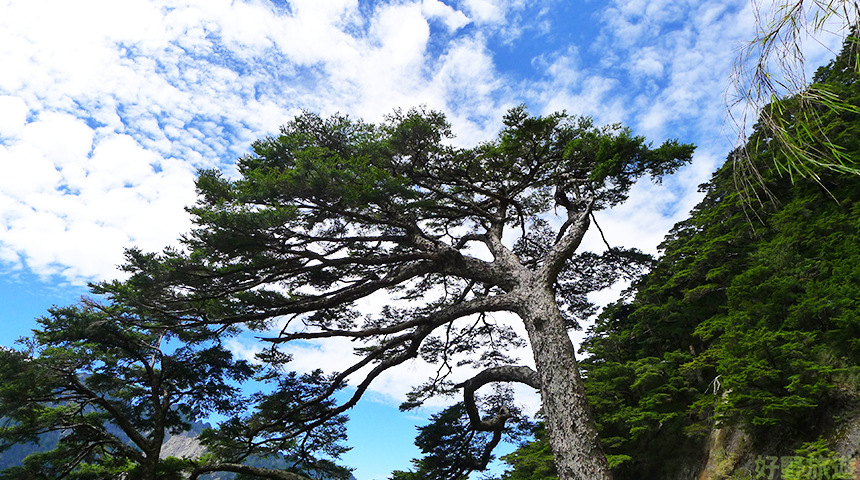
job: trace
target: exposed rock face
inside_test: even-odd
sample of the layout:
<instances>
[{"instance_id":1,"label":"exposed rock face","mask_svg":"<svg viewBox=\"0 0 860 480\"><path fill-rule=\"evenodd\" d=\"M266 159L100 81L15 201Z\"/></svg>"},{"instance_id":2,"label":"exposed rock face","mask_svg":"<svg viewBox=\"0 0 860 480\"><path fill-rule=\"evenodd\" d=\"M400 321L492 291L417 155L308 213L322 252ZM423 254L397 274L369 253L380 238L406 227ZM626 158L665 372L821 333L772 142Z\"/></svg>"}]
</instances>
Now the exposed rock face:
<instances>
[{"instance_id":1,"label":"exposed rock face","mask_svg":"<svg viewBox=\"0 0 860 480\"><path fill-rule=\"evenodd\" d=\"M801 445L802 441L790 442L776 440L755 448L749 436L739 428L724 428L712 431L707 443L706 460L697 472L692 475L683 474L671 480L709 480L754 479L781 480L781 468ZM850 478L860 480L860 410L827 428L827 432L824 436L831 450L846 460ZM691 459L690 464L693 465L700 460ZM831 478L826 475L820 478Z\"/></svg>"},{"instance_id":2,"label":"exposed rock face","mask_svg":"<svg viewBox=\"0 0 860 480\"><path fill-rule=\"evenodd\" d=\"M197 437L197 432L190 431L175 435L170 436L164 443L161 451L160 458L174 457L181 458L196 458L205 453L206 449L200 442Z\"/></svg>"},{"instance_id":3,"label":"exposed rock face","mask_svg":"<svg viewBox=\"0 0 860 480\"><path fill-rule=\"evenodd\" d=\"M836 433L836 444L834 451L846 458L849 459L849 470L853 475L853 479L860 479L860 415L856 415L848 421L839 426Z\"/></svg>"},{"instance_id":4,"label":"exposed rock face","mask_svg":"<svg viewBox=\"0 0 860 480\"><path fill-rule=\"evenodd\" d=\"M837 452L845 456L853 458L860 456L860 417L855 417L842 425L837 432Z\"/></svg>"},{"instance_id":5,"label":"exposed rock face","mask_svg":"<svg viewBox=\"0 0 860 480\"><path fill-rule=\"evenodd\" d=\"M705 465L696 477L690 477L699 480L713 480L726 479L743 461L745 456L748 452L748 437L742 430L734 428L716 429L710 434L707 445L707 459Z\"/></svg>"}]
</instances>

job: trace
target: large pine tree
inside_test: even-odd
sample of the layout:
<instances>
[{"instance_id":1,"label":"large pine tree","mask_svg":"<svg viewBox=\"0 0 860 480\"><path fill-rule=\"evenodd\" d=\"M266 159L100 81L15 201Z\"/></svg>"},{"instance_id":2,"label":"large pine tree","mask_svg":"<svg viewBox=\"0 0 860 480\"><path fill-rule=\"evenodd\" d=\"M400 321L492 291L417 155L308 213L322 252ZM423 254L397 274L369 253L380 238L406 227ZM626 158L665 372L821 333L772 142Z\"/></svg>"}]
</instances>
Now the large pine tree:
<instances>
[{"instance_id":1,"label":"large pine tree","mask_svg":"<svg viewBox=\"0 0 860 480\"><path fill-rule=\"evenodd\" d=\"M482 411L474 393L485 384L519 382L540 390L550 440L562 479L609 479L607 464L599 443L567 330L592 311L586 293L607 287L645 258L640 252L615 250L602 256L576 252L595 211L623 203L632 184L643 176L658 180L689 161L694 147L671 140L656 148L621 126L595 127L589 119L559 114L534 118L522 107L509 111L497 139L469 149L449 147L450 127L440 113L418 110L394 113L385 125L372 125L338 116L327 119L304 113L284 127L280 135L255 142L253 152L239 160L240 179L231 180L214 171L202 172L198 180L199 202L190 209L198 226L183 239L184 250L160 254L128 253L129 281L104 284L99 290L115 299L154 311L174 330L198 329L224 333L239 327L267 331L282 322L268 339L269 359L287 359L289 342L345 338L357 341L355 363L336 376L331 387L311 401L324 401L349 379L356 379L354 396L306 426L309 430L352 407L380 374L419 356L439 366L439 374L414 390L408 405L416 406L430 396L461 392L469 429L497 436L508 426L513 410L502 404ZM511 312L520 318L528 336L537 369L515 365L505 350L522 342L509 326L492 318L494 312ZM457 386L450 380L454 365L469 364L481 372ZM377 312L363 315L355 304L371 296L386 305ZM289 414L291 409L271 402L264 414ZM466 471L484 468L487 450Z\"/></svg>"}]
</instances>

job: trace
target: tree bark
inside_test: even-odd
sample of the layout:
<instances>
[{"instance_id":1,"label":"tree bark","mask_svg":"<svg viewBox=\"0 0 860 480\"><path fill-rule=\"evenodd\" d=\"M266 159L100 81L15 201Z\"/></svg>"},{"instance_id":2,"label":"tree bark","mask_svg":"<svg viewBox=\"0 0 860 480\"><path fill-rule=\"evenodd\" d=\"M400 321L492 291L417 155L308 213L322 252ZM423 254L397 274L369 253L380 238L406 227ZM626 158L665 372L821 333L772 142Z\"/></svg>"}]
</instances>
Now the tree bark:
<instances>
[{"instance_id":1,"label":"tree bark","mask_svg":"<svg viewBox=\"0 0 860 480\"><path fill-rule=\"evenodd\" d=\"M533 282L530 288L524 290L519 314L523 320L528 333L540 382L542 402L549 438L560 480L611 480L611 475L605 455L600 445L596 426L593 420L576 360L574 348L566 329L553 292L550 287Z\"/></svg>"}]
</instances>

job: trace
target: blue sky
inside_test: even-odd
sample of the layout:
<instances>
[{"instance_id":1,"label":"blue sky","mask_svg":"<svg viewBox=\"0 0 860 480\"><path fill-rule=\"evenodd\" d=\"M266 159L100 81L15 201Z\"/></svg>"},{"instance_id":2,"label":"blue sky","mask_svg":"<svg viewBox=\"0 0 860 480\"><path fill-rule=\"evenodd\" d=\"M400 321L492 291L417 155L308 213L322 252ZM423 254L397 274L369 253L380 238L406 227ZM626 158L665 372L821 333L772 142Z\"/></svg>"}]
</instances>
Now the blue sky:
<instances>
[{"instance_id":1,"label":"blue sky","mask_svg":"<svg viewBox=\"0 0 860 480\"><path fill-rule=\"evenodd\" d=\"M124 247L161 250L191 226L183 207L194 202L193 179L198 167L219 167L230 175L233 163L252 143L304 109L328 115L337 111L376 122L393 109L424 105L448 114L460 145L471 145L492 138L506 109L524 102L538 115L560 110L594 117L598 123L622 122L658 143L669 137L699 145L694 162L660 187L639 185L627 205L597 217L610 242L653 252L667 230L699 200L695 189L726 156L735 136L723 105L730 72L739 43L754 36L754 17L749 0L585 0L399 0L395 1L317 0L123 0L0 0L0 302L0 345L8 345L35 325L33 320L53 304L69 304L86 291L86 281L116 278ZM345 461L356 467L359 480L385 478L392 469L406 469L414 454L412 426L422 418L398 413L395 407L427 366L416 364L379 380L367 401L352 413L354 450ZM336 346L307 348L297 368L325 365L333 370L349 356ZM826 61L840 42L839 35L806 44L807 63L813 67ZM238 354L254 352L254 344L235 342ZM589 236L584 248L602 249L598 236ZM534 407L536 396L525 393L523 403ZM614 291L599 297L610 301Z\"/></svg>"}]
</instances>

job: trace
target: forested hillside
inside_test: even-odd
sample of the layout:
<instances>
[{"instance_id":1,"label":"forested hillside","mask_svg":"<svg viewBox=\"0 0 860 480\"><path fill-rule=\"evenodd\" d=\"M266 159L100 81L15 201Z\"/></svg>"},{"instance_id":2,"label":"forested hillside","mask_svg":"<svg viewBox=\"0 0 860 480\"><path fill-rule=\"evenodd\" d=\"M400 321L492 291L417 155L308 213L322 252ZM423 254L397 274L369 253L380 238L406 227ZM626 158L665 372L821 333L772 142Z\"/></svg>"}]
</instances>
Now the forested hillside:
<instances>
[{"instance_id":1,"label":"forested hillside","mask_svg":"<svg viewBox=\"0 0 860 480\"><path fill-rule=\"evenodd\" d=\"M761 181L745 187L737 182L733 154L702 188L705 196L686 220L675 225L661 245L662 254L652 271L633 283L627 297L608 307L600 316L580 350L588 356L581 364L604 446L617 479L672 479L701 461L709 434L716 428L731 426L745 430L751 449L767 455L791 454L804 443L818 441L816 452L825 452L836 416L847 418L853 413L860 385L860 186L860 177L821 171L818 179L791 179L770 167L782 152L770 150L768 132L757 126L746 148ZM819 126L793 117L796 101L789 99L769 107L814 142L827 138L843 148L848 158L860 159L860 115L821 110L824 123ZM814 86L860 105L860 85L853 67L846 61L851 49L846 47L840 57L816 73ZM549 452L539 431L538 440L506 457L512 468L503 479L554 479ZM777 445L781 452L767 451Z\"/></svg>"}]
</instances>

